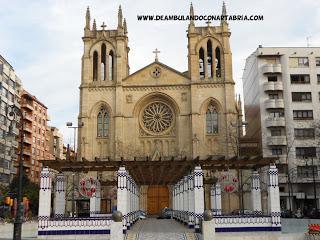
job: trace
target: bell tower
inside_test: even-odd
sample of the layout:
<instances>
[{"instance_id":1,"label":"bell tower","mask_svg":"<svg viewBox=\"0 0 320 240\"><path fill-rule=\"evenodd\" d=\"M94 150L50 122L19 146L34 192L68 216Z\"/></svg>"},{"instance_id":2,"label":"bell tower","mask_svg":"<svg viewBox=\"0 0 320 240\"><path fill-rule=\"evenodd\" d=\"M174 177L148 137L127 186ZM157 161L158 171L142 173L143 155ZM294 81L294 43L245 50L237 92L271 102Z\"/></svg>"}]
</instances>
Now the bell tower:
<instances>
[{"instance_id":1,"label":"bell tower","mask_svg":"<svg viewBox=\"0 0 320 240\"><path fill-rule=\"evenodd\" d=\"M211 22L206 22L207 26L196 27L193 19L194 15L194 9L191 3L189 12L190 18L190 22L188 28L188 63L189 75L192 82L199 81L214 81L233 82L232 75L232 57L230 48L229 39L231 34L228 27L228 23L226 19L222 18L219 26L211 26ZM222 10L222 16L227 16L225 3L223 3Z\"/></svg>"},{"instance_id":2,"label":"bell tower","mask_svg":"<svg viewBox=\"0 0 320 240\"><path fill-rule=\"evenodd\" d=\"M81 86L92 85L98 86L101 85L113 85L121 83L122 79L128 76L129 72L128 55L129 50L128 46L127 27L126 21L123 17L121 6L119 6L118 15L118 24L116 29L108 29L107 25L104 21L98 30L95 18L91 28L91 19L89 7L88 7L86 12L84 34L83 38L84 46L84 52L82 58L82 77Z\"/></svg>"}]
</instances>

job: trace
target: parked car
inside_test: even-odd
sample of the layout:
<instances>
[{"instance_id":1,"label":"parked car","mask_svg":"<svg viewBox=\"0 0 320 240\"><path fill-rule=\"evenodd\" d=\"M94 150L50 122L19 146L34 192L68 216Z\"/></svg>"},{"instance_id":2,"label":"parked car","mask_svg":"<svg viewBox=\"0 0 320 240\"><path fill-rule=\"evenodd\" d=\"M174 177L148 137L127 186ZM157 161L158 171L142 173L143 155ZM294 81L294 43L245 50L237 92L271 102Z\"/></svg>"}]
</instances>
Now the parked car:
<instances>
[{"instance_id":1,"label":"parked car","mask_svg":"<svg viewBox=\"0 0 320 240\"><path fill-rule=\"evenodd\" d=\"M144 211L140 210L139 213L139 219L143 219L141 220L146 219L146 213Z\"/></svg>"},{"instance_id":2,"label":"parked car","mask_svg":"<svg viewBox=\"0 0 320 240\"><path fill-rule=\"evenodd\" d=\"M159 219L171 219L173 216L173 210L169 208L164 208L163 210L162 208L161 214L156 218Z\"/></svg>"}]
</instances>

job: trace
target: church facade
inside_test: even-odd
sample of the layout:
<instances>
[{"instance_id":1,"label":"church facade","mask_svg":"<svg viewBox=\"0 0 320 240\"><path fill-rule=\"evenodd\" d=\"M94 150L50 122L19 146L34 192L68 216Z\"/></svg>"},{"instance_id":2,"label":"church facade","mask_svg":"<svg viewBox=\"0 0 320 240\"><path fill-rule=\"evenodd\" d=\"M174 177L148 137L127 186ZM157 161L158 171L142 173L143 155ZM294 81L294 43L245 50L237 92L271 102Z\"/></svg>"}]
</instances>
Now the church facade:
<instances>
[{"instance_id":1,"label":"church facade","mask_svg":"<svg viewBox=\"0 0 320 240\"><path fill-rule=\"evenodd\" d=\"M116 29L106 29L105 23L98 30L95 19L92 25L89 9L87 9L83 40L84 46L80 91L80 108L78 120L83 126L79 128L78 141L78 156L80 160L95 161L112 161L146 159L153 161L165 161L173 157L191 160L196 158L205 159L212 155L225 156L227 159L236 155L236 149L234 138L236 128L231 126L237 122L237 103L235 99L234 83L232 75L232 55L229 42L230 34L227 21L221 21L220 25L216 26L207 25L199 27L191 20L188 26L187 36L188 42L188 67L186 72L181 72L160 62L155 51L156 57L154 61L134 73L130 73L129 59L128 32L126 21L123 17L121 7L118 12L118 25ZM151 212L156 212L160 209L151 206L152 198L164 199L164 207L173 205L166 191L170 191L170 186L141 186L141 208ZM194 16L192 4L190 10L190 15ZM208 199L205 206L209 208L210 201ZM225 5L222 11L225 15ZM111 174L109 178L115 177Z\"/></svg>"}]
</instances>

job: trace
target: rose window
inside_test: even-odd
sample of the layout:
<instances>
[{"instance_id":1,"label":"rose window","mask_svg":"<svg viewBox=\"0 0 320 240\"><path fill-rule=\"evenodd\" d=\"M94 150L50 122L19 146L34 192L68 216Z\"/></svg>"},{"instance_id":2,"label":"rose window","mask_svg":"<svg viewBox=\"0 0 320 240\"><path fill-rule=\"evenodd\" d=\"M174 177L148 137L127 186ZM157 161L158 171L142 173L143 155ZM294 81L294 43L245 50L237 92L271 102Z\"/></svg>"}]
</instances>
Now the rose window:
<instances>
[{"instance_id":1,"label":"rose window","mask_svg":"<svg viewBox=\"0 0 320 240\"><path fill-rule=\"evenodd\" d=\"M142 115L142 119L143 127L147 130L154 134L159 134L164 132L169 129L172 125L173 121L173 112L171 108L169 106L162 102L154 102L152 103L151 103L143 110Z\"/></svg>"}]
</instances>

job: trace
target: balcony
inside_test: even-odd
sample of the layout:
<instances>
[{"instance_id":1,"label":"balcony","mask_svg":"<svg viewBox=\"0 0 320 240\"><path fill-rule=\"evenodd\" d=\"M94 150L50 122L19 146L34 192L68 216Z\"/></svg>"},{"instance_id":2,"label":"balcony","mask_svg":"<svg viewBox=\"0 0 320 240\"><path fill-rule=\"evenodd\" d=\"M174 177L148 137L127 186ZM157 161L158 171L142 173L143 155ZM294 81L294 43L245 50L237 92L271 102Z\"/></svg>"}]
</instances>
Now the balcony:
<instances>
[{"instance_id":1,"label":"balcony","mask_svg":"<svg viewBox=\"0 0 320 240\"><path fill-rule=\"evenodd\" d=\"M27 137L24 138L24 143L30 144L31 146L32 142L31 138Z\"/></svg>"},{"instance_id":2,"label":"balcony","mask_svg":"<svg viewBox=\"0 0 320 240\"><path fill-rule=\"evenodd\" d=\"M26 149L25 148L23 152L24 154L25 155L31 156L31 151Z\"/></svg>"},{"instance_id":3,"label":"balcony","mask_svg":"<svg viewBox=\"0 0 320 240\"><path fill-rule=\"evenodd\" d=\"M264 83L263 88L265 92L270 91L283 91L283 85L282 81L278 81L280 82L268 82Z\"/></svg>"},{"instance_id":4,"label":"balcony","mask_svg":"<svg viewBox=\"0 0 320 240\"><path fill-rule=\"evenodd\" d=\"M23 101L21 105L21 107L31 111L33 111L34 108L33 107L32 103L31 103L24 101Z\"/></svg>"},{"instance_id":5,"label":"balcony","mask_svg":"<svg viewBox=\"0 0 320 240\"><path fill-rule=\"evenodd\" d=\"M30 133L32 133L32 128L30 126L26 125L24 126L24 130Z\"/></svg>"},{"instance_id":6,"label":"balcony","mask_svg":"<svg viewBox=\"0 0 320 240\"><path fill-rule=\"evenodd\" d=\"M266 109L275 108L284 108L284 100L282 99L269 99L265 100L265 105Z\"/></svg>"},{"instance_id":7,"label":"balcony","mask_svg":"<svg viewBox=\"0 0 320 240\"><path fill-rule=\"evenodd\" d=\"M285 127L285 119L284 117L274 118L270 118L272 117L268 118L267 118L265 123L266 127Z\"/></svg>"},{"instance_id":8,"label":"balcony","mask_svg":"<svg viewBox=\"0 0 320 240\"><path fill-rule=\"evenodd\" d=\"M28 120L32 122L33 120L32 115L26 114L24 118L24 119Z\"/></svg>"},{"instance_id":9,"label":"balcony","mask_svg":"<svg viewBox=\"0 0 320 240\"><path fill-rule=\"evenodd\" d=\"M267 139L267 145L273 146L274 145L285 145L287 144L286 140L286 136L268 136Z\"/></svg>"},{"instance_id":10,"label":"balcony","mask_svg":"<svg viewBox=\"0 0 320 240\"><path fill-rule=\"evenodd\" d=\"M282 64L266 64L262 66L262 72L263 74L276 73L280 73L282 72L281 65Z\"/></svg>"}]
</instances>

